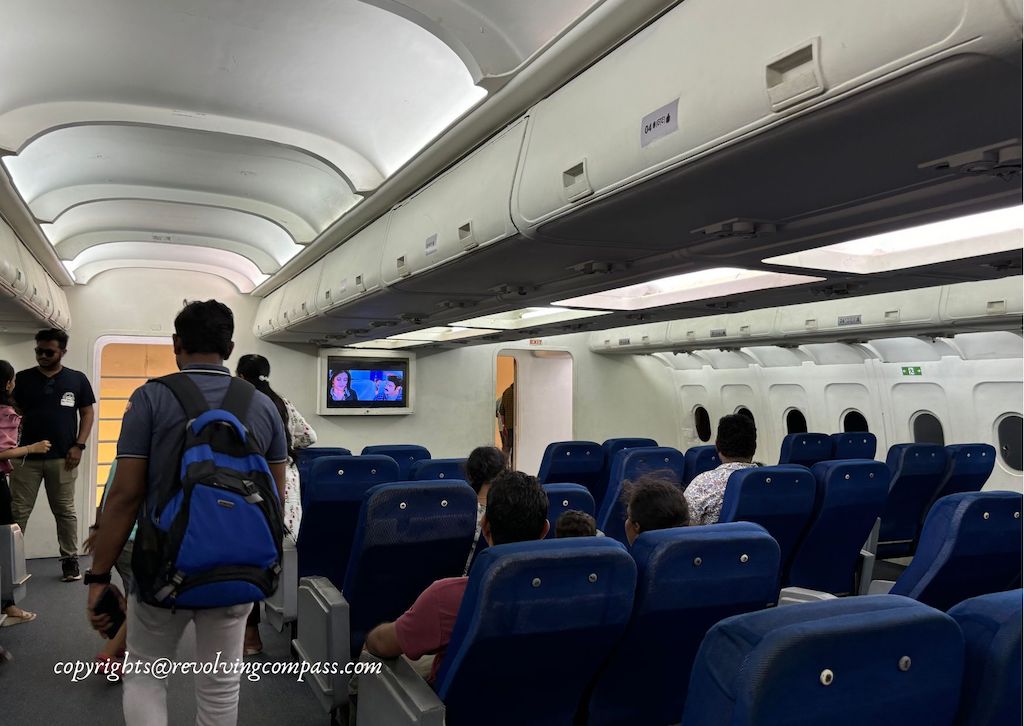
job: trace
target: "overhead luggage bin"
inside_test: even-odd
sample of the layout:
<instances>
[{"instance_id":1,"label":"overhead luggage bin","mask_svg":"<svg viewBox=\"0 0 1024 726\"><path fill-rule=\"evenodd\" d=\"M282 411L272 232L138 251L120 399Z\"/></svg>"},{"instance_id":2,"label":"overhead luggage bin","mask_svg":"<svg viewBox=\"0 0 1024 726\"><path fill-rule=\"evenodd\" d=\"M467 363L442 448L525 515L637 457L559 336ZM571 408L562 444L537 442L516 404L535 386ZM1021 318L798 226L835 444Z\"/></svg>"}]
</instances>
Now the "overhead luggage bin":
<instances>
[{"instance_id":1,"label":"overhead luggage bin","mask_svg":"<svg viewBox=\"0 0 1024 726\"><path fill-rule=\"evenodd\" d=\"M1001 329L1005 327L1005 316L1012 315L1019 316L1024 315L1024 292L1022 288L1020 275L996 280L990 280L958 284L944 287L941 299L940 316L942 320L958 325L970 324L973 330L989 320L994 328Z\"/></svg>"},{"instance_id":2,"label":"overhead luggage bin","mask_svg":"<svg viewBox=\"0 0 1024 726\"><path fill-rule=\"evenodd\" d=\"M951 203L968 200L983 209L1019 200L1021 75L1019 64L1003 62L1019 54L1019 33L1001 0L917 0L895 4L881 0L853 4L832 0L739 1L725 5L708 0L686 0L533 108L512 199L513 220L524 233L561 244L597 247L608 261L685 249L689 255L755 264L771 250L787 251L826 244L827 234L838 240L856 225L880 224L906 214L924 215Z\"/></svg>"},{"instance_id":3,"label":"overhead luggage bin","mask_svg":"<svg viewBox=\"0 0 1024 726\"><path fill-rule=\"evenodd\" d=\"M285 284L279 317L282 322L282 327L286 328L315 316L318 309L318 295L321 272L323 267L323 262L319 261Z\"/></svg>"},{"instance_id":4,"label":"overhead luggage bin","mask_svg":"<svg viewBox=\"0 0 1024 726\"><path fill-rule=\"evenodd\" d=\"M863 338L868 330L873 337L884 336L884 330L911 331L917 328L935 328L940 322L939 303L944 287L933 287L915 290L795 305L779 308L776 334L781 337L790 335L811 338L819 335L826 340L833 340L848 333L851 338Z\"/></svg>"},{"instance_id":5,"label":"overhead luggage bin","mask_svg":"<svg viewBox=\"0 0 1024 726\"><path fill-rule=\"evenodd\" d=\"M465 270L445 266L450 263L508 238L518 232L510 217L509 204L516 165L527 123L521 118L461 162L393 210L381 260L381 278L385 285L404 291L448 294L454 280L460 284L460 290L466 288ZM465 291L484 296L494 294L482 280L478 289Z\"/></svg>"},{"instance_id":6,"label":"overhead luggage bin","mask_svg":"<svg viewBox=\"0 0 1024 726\"><path fill-rule=\"evenodd\" d=\"M318 310L328 318L344 318L353 317L349 308L354 302L379 294L383 287L380 274L382 251L385 245L388 227L392 214L388 213L378 219L323 258L323 268L318 289ZM331 324L319 320L311 326L302 326L330 330Z\"/></svg>"},{"instance_id":7,"label":"overhead luggage bin","mask_svg":"<svg viewBox=\"0 0 1024 726\"><path fill-rule=\"evenodd\" d=\"M62 287L56 283L53 279L47 276L47 281L49 289L49 294L52 301L52 312L50 316L50 321L55 327L65 331L69 330L71 321L70 312L66 294Z\"/></svg>"},{"instance_id":8,"label":"overhead luggage bin","mask_svg":"<svg viewBox=\"0 0 1024 726\"><path fill-rule=\"evenodd\" d=\"M698 348L721 347L737 347L764 344L774 333L777 310L773 308L750 311L738 314L717 315L685 320L672 321L668 323L667 341L673 348L686 347Z\"/></svg>"},{"instance_id":9,"label":"overhead luggage bin","mask_svg":"<svg viewBox=\"0 0 1024 726\"><path fill-rule=\"evenodd\" d=\"M262 339L279 328L278 316L285 292L284 288L280 288L261 300L256 312L253 327L253 331L256 337Z\"/></svg>"},{"instance_id":10,"label":"overhead luggage bin","mask_svg":"<svg viewBox=\"0 0 1024 726\"><path fill-rule=\"evenodd\" d=\"M593 352L605 351L626 352L656 348L662 346L666 343L669 323L661 322L597 331L591 335L590 347Z\"/></svg>"},{"instance_id":11,"label":"overhead luggage bin","mask_svg":"<svg viewBox=\"0 0 1024 726\"><path fill-rule=\"evenodd\" d=\"M7 297L20 297L26 293L28 282L28 277L24 257L31 257L11 228L0 217L0 296Z\"/></svg>"},{"instance_id":12,"label":"overhead luggage bin","mask_svg":"<svg viewBox=\"0 0 1024 726\"><path fill-rule=\"evenodd\" d=\"M31 310L40 316L45 320L50 318L53 308L53 302L49 282L49 275L34 258L28 259L30 255L26 251L23 256L23 261L26 267L28 279L27 289L24 295L23 300Z\"/></svg>"}]
</instances>

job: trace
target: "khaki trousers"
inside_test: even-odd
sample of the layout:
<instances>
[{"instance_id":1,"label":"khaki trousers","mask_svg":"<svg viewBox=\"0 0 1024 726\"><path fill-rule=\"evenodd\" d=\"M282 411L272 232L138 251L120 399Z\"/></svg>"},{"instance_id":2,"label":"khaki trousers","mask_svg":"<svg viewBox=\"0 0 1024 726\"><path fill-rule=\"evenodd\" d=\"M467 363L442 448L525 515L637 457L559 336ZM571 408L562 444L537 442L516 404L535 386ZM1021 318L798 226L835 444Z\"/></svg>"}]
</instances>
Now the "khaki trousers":
<instances>
[{"instance_id":1,"label":"khaki trousers","mask_svg":"<svg viewBox=\"0 0 1024 726\"><path fill-rule=\"evenodd\" d=\"M27 529L27 524L36 502L40 485L44 485L50 509L55 519L61 559L77 557L78 526L75 508L75 482L77 475L77 467L69 472L65 470L65 459L55 459L15 461L10 479L13 518L24 533Z\"/></svg>"}]
</instances>

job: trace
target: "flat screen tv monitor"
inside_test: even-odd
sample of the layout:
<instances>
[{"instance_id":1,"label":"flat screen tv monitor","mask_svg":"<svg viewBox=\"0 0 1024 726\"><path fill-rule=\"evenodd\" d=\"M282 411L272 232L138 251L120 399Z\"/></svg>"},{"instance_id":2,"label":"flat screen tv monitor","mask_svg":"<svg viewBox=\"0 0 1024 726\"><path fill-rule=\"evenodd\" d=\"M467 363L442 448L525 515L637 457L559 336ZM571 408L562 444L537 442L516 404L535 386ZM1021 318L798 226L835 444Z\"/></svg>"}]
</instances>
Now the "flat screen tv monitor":
<instances>
[{"instance_id":1,"label":"flat screen tv monitor","mask_svg":"<svg viewBox=\"0 0 1024 726\"><path fill-rule=\"evenodd\" d=\"M407 414L412 413L414 357L408 354L400 354L387 351L367 351L343 349L321 350L318 383L318 414L323 415L354 415Z\"/></svg>"}]
</instances>

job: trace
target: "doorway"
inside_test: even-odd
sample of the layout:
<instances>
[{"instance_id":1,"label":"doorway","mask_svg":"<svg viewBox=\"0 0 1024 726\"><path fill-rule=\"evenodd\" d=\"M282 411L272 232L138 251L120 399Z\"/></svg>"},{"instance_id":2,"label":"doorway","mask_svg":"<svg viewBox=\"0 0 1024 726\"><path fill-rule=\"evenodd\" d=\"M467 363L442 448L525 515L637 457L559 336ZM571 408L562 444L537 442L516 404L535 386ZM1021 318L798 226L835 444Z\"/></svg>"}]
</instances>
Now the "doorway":
<instances>
[{"instance_id":1,"label":"doorway","mask_svg":"<svg viewBox=\"0 0 1024 726\"><path fill-rule=\"evenodd\" d=\"M496 364L496 409L503 408L501 399L505 398L504 410L512 412L512 427L505 426L511 433L511 466L530 475L538 472L545 449L550 442L573 440L573 400L574 376L572 356L567 351L545 350L503 350L498 353ZM511 395L503 395L512 387ZM502 442L500 434L496 438L496 442Z\"/></svg>"},{"instance_id":2,"label":"doorway","mask_svg":"<svg viewBox=\"0 0 1024 726\"><path fill-rule=\"evenodd\" d=\"M515 407L514 387L516 367L516 359L510 355L499 354L497 358L495 402L495 422L494 445L499 448L509 457L510 465L514 467Z\"/></svg>"}]
</instances>

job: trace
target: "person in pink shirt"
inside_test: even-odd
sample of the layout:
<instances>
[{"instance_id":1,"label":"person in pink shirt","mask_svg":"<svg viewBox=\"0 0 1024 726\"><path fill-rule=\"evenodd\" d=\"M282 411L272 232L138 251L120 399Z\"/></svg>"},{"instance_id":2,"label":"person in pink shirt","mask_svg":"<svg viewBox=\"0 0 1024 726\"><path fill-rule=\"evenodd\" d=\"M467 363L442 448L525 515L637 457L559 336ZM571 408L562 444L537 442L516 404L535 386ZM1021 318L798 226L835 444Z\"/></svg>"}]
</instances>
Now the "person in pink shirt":
<instances>
[{"instance_id":1,"label":"person in pink shirt","mask_svg":"<svg viewBox=\"0 0 1024 726\"><path fill-rule=\"evenodd\" d=\"M438 580L425 590L408 610L395 621L378 625L368 634L365 650L380 658L395 658L403 654L412 661L433 653L434 657L428 682L433 684L451 636L469 578L464 576ZM482 522L482 533L490 546L516 542L543 539L548 531L548 498L536 478L517 471L504 471L494 478L487 496L486 510Z\"/></svg>"},{"instance_id":2,"label":"person in pink shirt","mask_svg":"<svg viewBox=\"0 0 1024 726\"><path fill-rule=\"evenodd\" d=\"M11 509L11 495L8 478L12 470L11 460L24 457L29 454L45 454L50 448L50 442L45 440L26 446L19 446L21 417L14 404L12 394L15 384L15 371L11 364L4 360L0 360L0 525L9 525L15 523ZM36 618L36 614L24 610L18 607L11 601L3 601L0 606L7 617L3 624L6 627L31 621Z\"/></svg>"}]
</instances>

